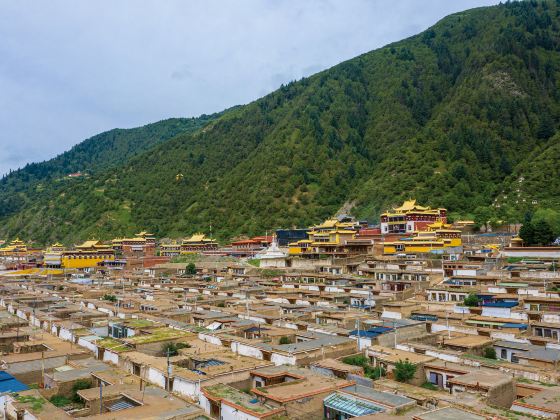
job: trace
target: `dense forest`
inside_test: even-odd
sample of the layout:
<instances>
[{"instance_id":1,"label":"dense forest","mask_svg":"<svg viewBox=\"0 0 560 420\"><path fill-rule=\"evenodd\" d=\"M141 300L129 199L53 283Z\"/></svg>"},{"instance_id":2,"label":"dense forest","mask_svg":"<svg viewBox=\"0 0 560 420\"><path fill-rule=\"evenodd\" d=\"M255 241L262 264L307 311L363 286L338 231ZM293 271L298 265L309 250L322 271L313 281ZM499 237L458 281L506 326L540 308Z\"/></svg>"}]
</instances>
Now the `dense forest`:
<instances>
[{"instance_id":1,"label":"dense forest","mask_svg":"<svg viewBox=\"0 0 560 420\"><path fill-rule=\"evenodd\" d=\"M116 130L89 139L58 158L13 172L0 181L0 236L31 238L43 243L56 240L75 241L91 236L106 238L133 233L139 229L148 229L160 236L176 237L211 228L222 240L241 234L257 234L274 228L312 225L344 208L360 218L376 222L380 211L412 196L424 203L448 208L452 216L474 218L480 223L522 222L536 213L548 215L560 205L559 140L557 132L560 114L560 1L523 1L467 11L448 16L421 34L359 56L313 76L287 84L265 97L214 116L164 122L130 131ZM68 180L67 173L80 171L88 175ZM122 143L113 139L126 136Z\"/></svg>"}]
</instances>

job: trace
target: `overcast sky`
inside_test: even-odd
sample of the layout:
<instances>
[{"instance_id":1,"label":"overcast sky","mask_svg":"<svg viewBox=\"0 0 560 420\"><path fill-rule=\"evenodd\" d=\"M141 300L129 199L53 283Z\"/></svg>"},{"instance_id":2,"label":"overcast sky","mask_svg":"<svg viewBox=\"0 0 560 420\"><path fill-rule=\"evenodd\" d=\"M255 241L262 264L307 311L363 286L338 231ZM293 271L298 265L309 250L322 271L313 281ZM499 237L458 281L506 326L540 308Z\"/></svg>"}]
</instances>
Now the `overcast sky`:
<instances>
[{"instance_id":1,"label":"overcast sky","mask_svg":"<svg viewBox=\"0 0 560 420\"><path fill-rule=\"evenodd\" d=\"M365 52L420 32L449 13L498 2L490 0L222 0L177 1L169 0L48 0L0 0L0 175L31 161L41 161L53 157L92 135L115 127L129 128L171 117L194 116L249 102L277 88L283 83L309 75Z\"/></svg>"}]
</instances>

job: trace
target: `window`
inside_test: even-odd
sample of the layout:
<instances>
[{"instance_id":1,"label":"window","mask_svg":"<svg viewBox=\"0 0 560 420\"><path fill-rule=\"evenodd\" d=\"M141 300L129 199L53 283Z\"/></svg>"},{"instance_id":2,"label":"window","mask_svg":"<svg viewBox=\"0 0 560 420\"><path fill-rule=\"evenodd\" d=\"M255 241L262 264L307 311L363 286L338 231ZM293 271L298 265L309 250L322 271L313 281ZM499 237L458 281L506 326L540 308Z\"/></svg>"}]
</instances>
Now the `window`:
<instances>
[{"instance_id":1,"label":"window","mask_svg":"<svg viewBox=\"0 0 560 420\"><path fill-rule=\"evenodd\" d=\"M534 332L536 336L540 336L542 337L543 335L542 328L536 328L535 327Z\"/></svg>"}]
</instances>

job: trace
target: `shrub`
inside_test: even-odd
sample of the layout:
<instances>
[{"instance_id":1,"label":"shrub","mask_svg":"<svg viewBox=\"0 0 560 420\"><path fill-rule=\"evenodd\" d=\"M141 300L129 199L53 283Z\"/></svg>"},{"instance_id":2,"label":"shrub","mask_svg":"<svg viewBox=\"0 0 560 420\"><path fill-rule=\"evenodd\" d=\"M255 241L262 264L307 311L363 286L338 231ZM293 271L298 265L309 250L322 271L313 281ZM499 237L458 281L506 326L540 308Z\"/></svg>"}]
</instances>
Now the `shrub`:
<instances>
[{"instance_id":1,"label":"shrub","mask_svg":"<svg viewBox=\"0 0 560 420\"><path fill-rule=\"evenodd\" d=\"M79 390L91 388L92 384L90 380L80 379L74 383L74 384L72 388L72 401L76 402L80 402L80 398L77 394Z\"/></svg>"},{"instance_id":2,"label":"shrub","mask_svg":"<svg viewBox=\"0 0 560 420\"><path fill-rule=\"evenodd\" d=\"M64 396L60 395L53 395L50 399L49 401L54 405L57 407L64 407L72 403L72 401L68 398Z\"/></svg>"},{"instance_id":3,"label":"shrub","mask_svg":"<svg viewBox=\"0 0 560 420\"><path fill-rule=\"evenodd\" d=\"M279 341L279 344L290 344L291 342L291 340L286 336L282 336Z\"/></svg>"},{"instance_id":4,"label":"shrub","mask_svg":"<svg viewBox=\"0 0 560 420\"><path fill-rule=\"evenodd\" d=\"M438 390L439 388L434 384L430 382L425 382L420 386L423 388L431 390Z\"/></svg>"},{"instance_id":5,"label":"shrub","mask_svg":"<svg viewBox=\"0 0 560 420\"><path fill-rule=\"evenodd\" d=\"M362 354L358 354L360 355L348 356L343 359L342 359L344 363L351 365L358 366L366 366L368 363L368 358Z\"/></svg>"},{"instance_id":6,"label":"shrub","mask_svg":"<svg viewBox=\"0 0 560 420\"><path fill-rule=\"evenodd\" d=\"M408 359L403 360L399 360L395 365L394 371L395 379L400 382L407 382L414 377L417 369L415 365L411 363Z\"/></svg>"},{"instance_id":7,"label":"shrub","mask_svg":"<svg viewBox=\"0 0 560 420\"><path fill-rule=\"evenodd\" d=\"M478 306L479 302L479 298L474 293L470 293L464 300L464 305L470 307L474 307Z\"/></svg>"},{"instance_id":8,"label":"shrub","mask_svg":"<svg viewBox=\"0 0 560 420\"><path fill-rule=\"evenodd\" d=\"M190 275L194 275L197 273L195 264L191 262L192 263L187 264L185 271L185 274Z\"/></svg>"},{"instance_id":9,"label":"shrub","mask_svg":"<svg viewBox=\"0 0 560 420\"><path fill-rule=\"evenodd\" d=\"M364 372L365 376L371 379L378 379L386 375L386 370L382 367L380 366L373 368L367 364L365 367L364 365Z\"/></svg>"},{"instance_id":10,"label":"shrub","mask_svg":"<svg viewBox=\"0 0 560 420\"><path fill-rule=\"evenodd\" d=\"M169 350L169 356L172 357L178 355L178 350L185 348L191 348L191 345L187 343L177 342L179 343L171 342L166 342L168 343L163 343L161 349L161 353L163 356L167 356Z\"/></svg>"},{"instance_id":11,"label":"shrub","mask_svg":"<svg viewBox=\"0 0 560 420\"><path fill-rule=\"evenodd\" d=\"M484 350L483 354L485 358L492 359L497 359L497 357L496 350L492 347L485 347Z\"/></svg>"},{"instance_id":12,"label":"shrub","mask_svg":"<svg viewBox=\"0 0 560 420\"><path fill-rule=\"evenodd\" d=\"M165 356L169 355L170 357L175 356L178 354L178 348L177 344L172 342L167 342L169 343L163 343L161 349L161 353Z\"/></svg>"}]
</instances>

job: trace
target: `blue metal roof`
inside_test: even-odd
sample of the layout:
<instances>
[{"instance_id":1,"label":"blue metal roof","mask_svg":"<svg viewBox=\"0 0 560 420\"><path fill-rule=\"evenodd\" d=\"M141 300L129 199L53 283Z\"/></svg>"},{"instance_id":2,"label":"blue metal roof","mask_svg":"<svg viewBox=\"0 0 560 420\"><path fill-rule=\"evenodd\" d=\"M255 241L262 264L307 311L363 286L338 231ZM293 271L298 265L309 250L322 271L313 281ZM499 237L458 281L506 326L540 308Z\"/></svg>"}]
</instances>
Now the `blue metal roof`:
<instances>
[{"instance_id":1,"label":"blue metal roof","mask_svg":"<svg viewBox=\"0 0 560 420\"><path fill-rule=\"evenodd\" d=\"M355 417L373 414L385 411L383 407L379 406L374 403L358 399L347 395L343 395L338 393L334 393L325 398L324 403L325 407L331 408L338 411L345 413L353 417Z\"/></svg>"},{"instance_id":2,"label":"blue metal roof","mask_svg":"<svg viewBox=\"0 0 560 420\"><path fill-rule=\"evenodd\" d=\"M361 330L358 333L358 330L352 330L349 335L352 336L356 336L370 338L374 338L380 335L380 333L373 332Z\"/></svg>"},{"instance_id":3,"label":"blue metal roof","mask_svg":"<svg viewBox=\"0 0 560 420\"><path fill-rule=\"evenodd\" d=\"M415 320L422 321L438 321L438 316L434 315L424 314L413 314L415 315L411 315L410 318Z\"/></svg>"},{"instance_id":4,"label":"blue metal roof","mask_svg":"<svg viewBox=\"0 0 560 420\"><path fill-rule=\"evenodd\" d=\"M506 308L510 308L514 307L518 305L518 301L498 301L494 302L483 302L482 305L484 307L489 307Z\"/></svg>"},{"instance_id":5,"label":"blue metal roof","mask_svg":"<svg viewBox=\"0 0 560 420\"><path fill-rule=\"evenodd\" d=\"M379 326L377 327L373 327L366 330L359 330L359 337L363 337L374 338L382 334L392 330L392 328L388 327ZM349 335L352 336L358 336L358 329L351 331Z\"/></svg>"},{"instance_id":6,"label":"blue metal roof","mask_svg":"<svg viewBox=\"0 0 560 420\"><path fill-rule=\"evenodd\" d=\"M512 328L527 329L528 327L528 325L527 324L519 323L505 323L501 326L507 328Z\"/></svg>"},{"instance_id":7,"label":"blue metal roof","mask_svg":"<svg viewBox=\"0 0 560 420\"><path fill-rule=\"evenodd\" d=\"M8 373L4 371L0 371L0 393L13 392L17 392L27 390L30 388L23 383L19 381L14 377Z\"/></svg>"}]
</instances>

